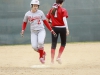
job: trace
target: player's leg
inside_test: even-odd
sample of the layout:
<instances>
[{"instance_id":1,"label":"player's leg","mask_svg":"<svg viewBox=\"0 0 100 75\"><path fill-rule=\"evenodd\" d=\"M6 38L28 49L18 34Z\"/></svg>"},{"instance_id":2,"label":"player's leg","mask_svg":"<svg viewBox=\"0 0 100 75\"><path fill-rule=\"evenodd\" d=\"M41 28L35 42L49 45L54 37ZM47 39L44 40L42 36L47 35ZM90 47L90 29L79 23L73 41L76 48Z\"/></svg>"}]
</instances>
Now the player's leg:
<instances>
[{"instance_id":1,"label":"player's leg","mask_svg":"<svg viewBox=\"0 0 100 75\"><path fill-rule=\"evenodd\" d=\"M37 32L32 31L31 34L31 42L32 48L36 51L38 51L38 38L36 37L38 37L36 33Z\"/></svg>"},{"instance_id":2,"label":"player's leg","mask_svg":"<svg viewBox=\"0 0 100 75\"><path fill-rule=\"evenodd\" d=\"M61 28L60 31L61 44L61 46L60 46L57 58L58 63L62 64L61 63L61 59L60 59L64 49L66 44L66 28Z\"/></svg>"},{"instance_id":3,"label":"player's leg","mask_svg":"<svg viewBox=\"0 0 100 75\"><path fill-rule=\"evenodd\" d=\"M51 52L51 63L54 63L55 51L57 43L58 35L59 35L58 30L58 29L54 27L53 29L57 35L57 37L54 37L53 33L52 35L52 39Z\"/></svg>"},{"instance_id":4,"label":"player's leg","mask_svg":"<svg viewBox=\"0 0 100 75\"><path fill-rule=\"evenodd\" d=\"M44 50L44 41L46 36L46 32L45 29L43 29L39 31L38 36L38 50L40 53L40 61L44 63L45 63L45 58L46 52ZM43 62L42 60L43 58Z\"/></svg>"},{"instance_id":5,"label":"player's leg","mask_svg":"<svg viewBox=\"0 0 100 75\"><path fill-rule=\"evenodd\" d=\"M44 60L41 62L42 59L41 58L43 55L43 50L39 49L38 48L38 35L39 31L32 31L31 34L31 41L32 47L35 51L39 53L39 59L41 63L45 63L44 62Z\"/></svg>"}]
</instances>

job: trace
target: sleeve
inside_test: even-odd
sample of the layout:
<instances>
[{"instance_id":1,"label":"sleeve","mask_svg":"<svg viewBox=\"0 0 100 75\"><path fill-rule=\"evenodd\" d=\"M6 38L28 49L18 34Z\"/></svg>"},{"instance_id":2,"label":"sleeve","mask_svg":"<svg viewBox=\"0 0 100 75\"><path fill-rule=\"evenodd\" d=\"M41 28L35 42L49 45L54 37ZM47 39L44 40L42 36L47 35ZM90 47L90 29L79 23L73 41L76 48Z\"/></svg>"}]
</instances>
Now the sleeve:
<instances>
[{"instance_id":1,"label":"sleeve","mask_svg":"<svg viewBox=\"0 0 100 75\"><path fill-rule=\"evenodd\" d=\"M27 12L24 17L23 22L28 22L28 19Z\"/></svg>"},{"instance_id":2,"label":"sleeve","mask_svg":"<svg viewBox=\"0 0 100 75\"><path fill-rule=\"evenodd\" d=\"M66 29L68 29L68 25L66 17L63 17L63 21L66 27Z\"/></svg>"},{"instance_id":3,"label":"sleeve","mask_svg":"<svg viewBox=\"0 0 100 75\"><path fill-rule=\"evenodd\" d=\"M27 22L23 22L22 26L22 30L25 30L26 28Z\"/></svg>"},{"instance_id":4,"label":"sleeve","mask_svg":"<svg viewBox=\"0 0 100 75\"><path fill-rule=\"evenodd\" d=\"M68 18L68 13L66 9L62 9L63 14L63 18L64 17Z\"/></svg>"},{"instance_id":5,"label":"sleeve","mask_svg":"<svg viewBox=\"0 0 100 75\"><path fill-rule=\"evenodd\" d=\"M46 17L49 19L51 18L50 15L51 10L47 13Z\"/></svg>"},{"instance_id":6,"label":"sleeve","mask_svg":"<svg viewBox=\"0 0 100 75\"><path fill-rule=\"evenodd\" d=\"M43 12L41 10L42 14L42 20L46 20L46 18Z\"/></svg>"},{"instance_id":7,"label":"sleeve","mask_svg":"<svg viewBox=\"0 0 100 75\"><path fill-rule=\"evenodd\" d=\"M42 13L42 18L43 22L50 31L52 30L52 29L49 24L46 20L46 18L43 12Z\"/></svg>"},{"instance_id":8,"label":"sleeve","mask_svg":"<svg viewBox=\"0 0 100 75\"><path fill-rule=\"evenodd\" d=\"M26 27L28 20L27 13L26 13L23 20L22 26L22 30L25 30L26 28Z\"/></svg>"},{"instance_id":9,"label":"sleeve","mask_svg":"<svg viewBox=\"0 0 100 75\"><path fill-rule=\"evenodd\" d=\"M52 31L52 29L48 22L45 20L43 20L44 23L49 30Z\"/></svg>"}]
</instances>

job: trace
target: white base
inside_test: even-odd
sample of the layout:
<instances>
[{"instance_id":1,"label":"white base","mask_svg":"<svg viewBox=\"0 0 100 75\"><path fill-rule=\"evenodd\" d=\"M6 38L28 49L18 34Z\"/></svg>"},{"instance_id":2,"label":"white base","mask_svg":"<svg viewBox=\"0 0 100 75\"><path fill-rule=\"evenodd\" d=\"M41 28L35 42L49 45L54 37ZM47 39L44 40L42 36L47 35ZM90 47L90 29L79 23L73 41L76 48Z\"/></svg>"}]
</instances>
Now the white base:
<instances>
[{"instance_id":1,"label":"white base","mask_svg":"<svg viewBox=\"0 0 100 75\"><path fill-rule=\"evenodd\" d=\"M49 68L51 66L47 65L35 65L31 66L31 68Z\"/></svg>"}]
</instances>

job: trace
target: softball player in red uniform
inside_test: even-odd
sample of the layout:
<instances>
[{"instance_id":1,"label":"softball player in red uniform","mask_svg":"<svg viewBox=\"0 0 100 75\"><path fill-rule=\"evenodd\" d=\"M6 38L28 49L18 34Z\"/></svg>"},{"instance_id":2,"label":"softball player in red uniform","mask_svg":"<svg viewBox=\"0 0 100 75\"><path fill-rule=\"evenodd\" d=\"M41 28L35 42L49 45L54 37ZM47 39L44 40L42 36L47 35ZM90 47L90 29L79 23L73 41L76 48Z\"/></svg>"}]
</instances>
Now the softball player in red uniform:
<instances>
[{"instance_id":1,"label":"softball player in red uniform","mask_svg":"<svg viewBox=\"0 0 100 75\"><path fill-rule=\"evenodd\" d=\"M38 0L32 0L30 4L31 8L32 9L27 12L26 13L23 20L22 28L21 35L23 35L28 21L30 23L31 37L31 44L34 50L38 52L40 56L39 59L42 64L46 63L45 62L45 54L46 54L44 50L44 42L46 34L46 31L45 31L43 23L44 23L49 30L50 30L53 35L57 34L52 30L52 29L46 20L46 18L44 14L41 10L38 10L40 4Z\"/></svg>"},{"instance_id":2,"label":"softball player in red uniform","mask_svg":"<svg viewBox=\"0 0 100 75\"><path fill-rule=\"evenodd\" d=\"M57 36L57 37L54 37L52 34L52 40L51 55L51 62L54 63L55 50L56 48L57 42L58 36L60 33L61 45L59 49L59 52L56 60L60 65L61 63L61 55L64 49L66 44L66 40L67 36L65 35L69 35L69 31L67 22L66 18L68 18L68 13L66 9L62 7L62 5L64 1L65 0L56 0L56 4L55 2L52 7L48 13L47 15L48 21L51 20L52 22L52 27L55 32L56 32Z\"/></svg>"}]
</instances>

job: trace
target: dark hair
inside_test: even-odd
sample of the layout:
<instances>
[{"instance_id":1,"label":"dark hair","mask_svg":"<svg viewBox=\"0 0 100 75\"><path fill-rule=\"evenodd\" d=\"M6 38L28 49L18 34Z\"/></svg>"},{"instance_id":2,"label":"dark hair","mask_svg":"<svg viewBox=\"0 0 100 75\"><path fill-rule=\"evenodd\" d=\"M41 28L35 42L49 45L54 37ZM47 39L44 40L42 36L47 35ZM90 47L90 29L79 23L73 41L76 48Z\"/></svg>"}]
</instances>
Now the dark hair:
<instances>
[{"instance_id":1,"label":"dark hair","mask_svg":"<svg viewBox=\"0 0 100 75\"><path fill-rule=\"evenodd\" d=\"M33 4L31 4L31 9L33 6ZM39 9L39 4L38 7Z\"/></svg>"},{"instance_id":2,"label":"dark hair","mask_svg":"<svg viewBox=\"0 0 100 75\"><path fill-rule=\"evenodd\" d=\"M58 4L62 4L65 0L56 0L57 5ZM55 13L57 9L58 8L53 8L51 12L52 15L55 15Z\"/></svg>"},{"instance_id":3,"label":"dark hair","mask_svg":"<svg viewBox=\"0 0 100 75\"><path fill-rule=\"evenodd\" d=\"M55 15L55 13L57 9L58 8L54 8L51 10L51 14L54 15Z\"/></svg>"},{"instance_id":4,"label":"dark hair","mask_svg":"<svg viewBox=\"0 0 100 75\"><path fill-rule=\"evenodd\" d=\"M62 4L65 0L56 0L57 5L58 4Z\"/></svg>"}]
</instances>

